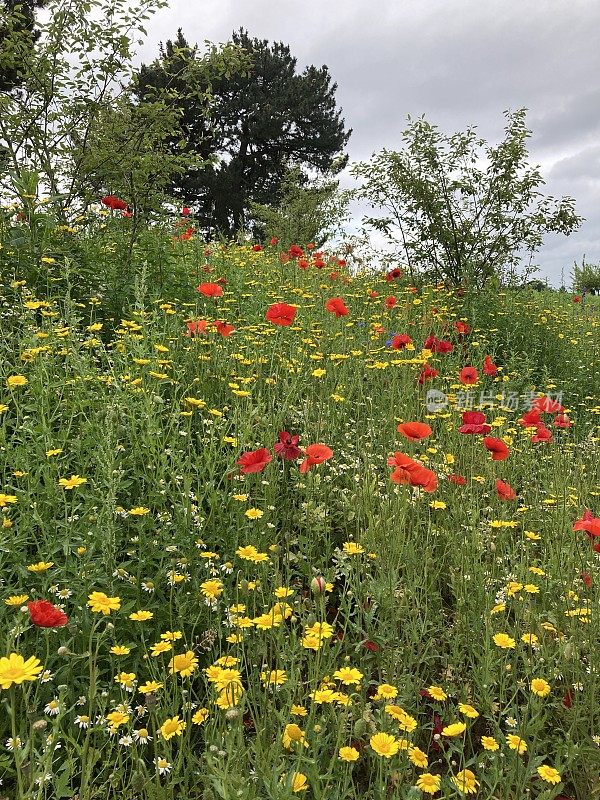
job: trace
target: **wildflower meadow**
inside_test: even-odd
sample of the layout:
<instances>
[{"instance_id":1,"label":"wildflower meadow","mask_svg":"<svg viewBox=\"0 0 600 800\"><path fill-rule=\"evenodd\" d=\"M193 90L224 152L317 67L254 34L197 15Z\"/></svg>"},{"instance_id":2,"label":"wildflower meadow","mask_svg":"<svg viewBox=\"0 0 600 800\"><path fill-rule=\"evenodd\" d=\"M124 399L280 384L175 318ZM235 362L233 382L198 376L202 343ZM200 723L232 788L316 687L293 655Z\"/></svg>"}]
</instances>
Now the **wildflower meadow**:
<instances>
[{"instance_id":1,"label":"wildflower meadow","mask_svg":"<svg viewBox=\"0 0 600 800\"><path fill-rule=\"evenodd\" d=\"M177 214L135 246L142 270L119 316L106 304L104 261L120 264L131 219L106 198L71 230L58 227L26 280L15 242L2 245L0 369L1 509L0 797L41 799L254 799L461 798L564 800L600 797L600 704L598 587L600 583L600 310L596 298L515 290L465 291L439 284L412 285L401 269L351 269L351 257L300 245L209 244L182 228ZM98 260L96 282L84 295L66 255L74 238ZM177 276L164 291L155 270Z\"/></svg>"}]
</instances>

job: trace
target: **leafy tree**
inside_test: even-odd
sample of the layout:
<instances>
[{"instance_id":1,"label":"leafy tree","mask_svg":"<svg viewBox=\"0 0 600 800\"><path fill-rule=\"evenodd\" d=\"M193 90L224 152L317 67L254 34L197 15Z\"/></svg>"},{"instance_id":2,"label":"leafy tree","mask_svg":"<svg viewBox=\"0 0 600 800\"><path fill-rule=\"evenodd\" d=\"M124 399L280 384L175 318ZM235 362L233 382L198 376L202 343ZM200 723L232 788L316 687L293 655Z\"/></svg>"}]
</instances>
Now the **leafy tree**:
<instances>
[{"instance_id":1,"label":"leafy tree","mask_svg":"<svg viewBox=\"0 0 600 800\"><path fill-rule=\"evenodd\" d=\"M287 250L293 243L302 244L313 242L319 248L341 231L342 222L347 218L349 201L347 194L339 191L339 183L334 180L320 180L303 182L300 168L295 167L283 178L281 186L281 201L276 205L265 205L257 203L250 203L249 218L255 222L256 234L261 238L269 239L275 236L283 248Z\"/></svg>"},{"instance_id":2,"label":"leafy tree","mask_svg":"<svg viewBox=\"0 0 600 800\"><path fill-rule=\"evenodd\" d=\"M538 167L529 166L527 141L531 134L525 124L526 109L506 113L505 139L495 146L478 137L474 128L448 136L423 118L411 120L402 135L404 147L399 151L382 150L368 162L356 164L351 173L364 182L356 195L368 201L380 214L365 218L366 224L381 232L389 242L402 253L412 274L424 272L435 279L481 285L491 277L512 276L525 257L532 258L542 244L544 234L551 232L569 234L583 221L575 212L573 199L565 196L557 200L540 192L544 180Z\"/></svg>"},{"instance_id":3,"label":"leafy tree","mask_svg":"<svg viewBox=\"0 0 600 800\"><path fill-rule=\"evenodd\" d=\"M574 263L573 280L573 286L575 291L582 292L588 292L593 295L600 294L600 265L587 263L584 255L581 265Z\"/></svg>"},{"instance_id":4,"label":"leafy tree","mask_svg":"<svg viewBox=\"0 0 600 800\"><path fill-rule=\"evenodd\" d=\"M211 162L173 182L173 191L183 202L194 207L201 226L230 237L246 227L250 202L268 206L277 204L281 199L283 181L290 168L297 166L306 174L336 174L348 163L342 151L350 136L335 102L336 85L332 81L327 67L310 66L300 73L287 45L250 38L246 31L240 30L232 35L232 44L244 50L251 62L248 70L222 74L211 82L208 121L206 95L196 87L190 92L188 82L191 66L198 57L197 48L190 47L180 31L175 42L168 41L155 62L140 69L136 84L137 96L143 101L153 97L156 89L167 89L173 92L172 102L181 109L181 136L173 145L192 151Z\"/></svg>"},{"instance_id":5,"label":"leafy tree","mask_svg":"<svg viewBox=\"0 0 600 800\"><path fill-rule=\"evenodd\" d=\"M46 4L46 0L3 0L0 9L0 91L10 91L21 84L25 65L32 53L34 43L39 39L40 31L35 29L35 12Z\"/></svg>"}]
</instances>

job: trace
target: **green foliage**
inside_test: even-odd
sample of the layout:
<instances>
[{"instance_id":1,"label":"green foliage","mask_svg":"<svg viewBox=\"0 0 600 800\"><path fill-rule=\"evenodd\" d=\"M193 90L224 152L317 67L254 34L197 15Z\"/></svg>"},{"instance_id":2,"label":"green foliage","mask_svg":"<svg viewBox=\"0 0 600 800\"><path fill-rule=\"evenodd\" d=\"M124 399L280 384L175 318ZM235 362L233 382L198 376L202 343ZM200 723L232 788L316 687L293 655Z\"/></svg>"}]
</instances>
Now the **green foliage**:
<instances>
[{"instance_id":1,"label":"green foliage","mask_svg":"<svg viewBox=\"0 0 600 800\"><path fill-rule=\"evenodd\" d=\"M364 182L356 195L369 202L380 213L365 219L366 224L382 233L407 261L412 275L420 272L432 279L481 286L494 275L511 279L526 255L530 259L541 246L544 234L551 232L569 235L583 220L575 213L573 198L563 197L558 200L540 193L544 181L539 169L529 165L527 143L530 133L525 124L525 109L506 113L505 139L495 146L478 137L474 127L449 136L423 118L411 120L402 135L404 147L399 151L382 150L368 162L358 163L352 170L353 175Z\"/></svg>"},{"instance_id":2,"label":"green foliage","mask_svg":"<svg viewBox=\"0 0 600 800\"><path fill-rule=\"evenodd\" d=\"M180 30L176 42L168 41L158 60L142 67L136 80L136 91L141 100L151 99L157 89L167 88L172 94L172 102L181 112L181 142L184 149L210 162L173 182L172 192L184 203L193 207L201 226L208 231L230 237L246 227L250 202L268 206L277 205L281 199L282 181L293 166L320 174L335 173L342 169L348 159L341 154L349 136L335 101L336 84L332 82L327 67L307 67L301 74L287 45L252 38L242 30L232 35L232 45L245 53L249 62L247 69L217 75L211 79L210 100L207 104L201 76L198 84L189 85L189 75L195 73L198 48L190 47Z\"/></svg>"},{"instance_id":3,"label":"green foliage","mask_svg":"<svg viewBox=\"0 0 600 800\"><path fill-rule=\"evenodd\" d=\"M573 286L575 291L582 292L588 292L592 294L596 294L600 293L600 264L591 264L585 261L585 255L580 266L575 262L573 273Z\"/></svg>"},{"instance_id":4,"label":"green foliage","mask_svg":"<svg viewBox=\"0 0 600 800\"><path fill-rule=\"evenodd\" d=\"M313 242L319 248L329 241L337 234L341 233L343 222L347 220L349 199L347 194L339 191L338 181L317 180L308 182L302 180L301 169L295 168L283 178L281 188L281 201L276 205L265 205L258 203L250 203L249 212L249 219L255 222L256 232L259 238L268 239L276 237L281 247L286 250L293 244Z\"/></svg>"},{"instance_id":5,"label":"green foliage","mask_svg":"<svg viewBox=\"0 0 600 800\"><path fill-rule=\"evenodd\" d=\"M12 91L21 84L27 63L31 57L34 44L40 36L40 31L35 28L35 12L46 4L47 0L3 0L0 9L0 92Z\"/></svg>"}]
</instances>

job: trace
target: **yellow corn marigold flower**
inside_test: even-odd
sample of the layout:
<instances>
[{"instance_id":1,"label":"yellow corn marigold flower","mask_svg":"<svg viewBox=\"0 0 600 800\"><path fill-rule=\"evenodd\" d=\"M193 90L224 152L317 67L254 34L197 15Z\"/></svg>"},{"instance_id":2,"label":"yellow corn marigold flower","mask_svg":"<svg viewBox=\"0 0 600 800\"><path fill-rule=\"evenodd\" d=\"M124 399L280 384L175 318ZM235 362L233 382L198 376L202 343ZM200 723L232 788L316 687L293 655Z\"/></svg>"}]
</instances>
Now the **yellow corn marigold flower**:
<instances>
[{"instance_id":1,"label":"yellow corn marigold flower","mask_svg":"<svg viewBox=\"0 0 600 800\"><path fill-rule=\"evenodd\" d=\"M133 508L128 511L128 516L142 516L146 515L150 513L150 509L142 506L138 506Z\"/></svg>"},{"instance_id":2,"label":"yellow corn marigold flower","mask_svg":"<svg viewBox=\"0 0 600 800\"><path fill-rule=\"evenodd\" d=\"M164 684L156 681L149 681L144 684L138 687L138 692L145 694L143 695L156 693L158 691L163 688Z\"/></svg>"},{"instance_id":3,"label":"yellow corn marigold flower","mask_svg":"<svg viewBox=\"0 0 600 800\"><path fill-rule=\"evenodd\" d=\"M419 748L414 746L408 748L408 756L410 761L416 766L420 768L426 768L428 765L428 758L426 754Z\"/></svg>"},{"instance_id":4,"label":"yellow corn marigold flower","mask_svg":"<svg viewBox=\"0 0 600 800\"><path fill-rule=\"evenodd\" d=\"M25 660L22 655L16 653L12 653L5 657L0 657L0 689L8 689L13 685L19 685L27 681L35 681L43 670L40 660L33 656Z\"/></svg>"},{"instance_id":5,"label":"yellow corn marigold flower","mask_svg":"<svg viewBox=\"0 0 600 800\"><path fill-rule=\"evenodd\" d=\"M520 755L524 754L527 750L527 744L524 739L519 736L515 734L508 734L506 737L507 744L511 750L515 750Z\"/></svg>"},{"instance_id":6,"label":"yellow corn marigold flower","mask_svg":"<svg viewBox=\"0 0 600 800\"><path fill-rule=\"evenodd\" d=\"M539 765L536 770L540 778L544 781L554 785L558 784L562 780L560 773L556 769L546 765Z\"/></svg>"},{"instance_id":7,"label":"yellow corn marigold flower","mask_svg":"<svg viewBox=\"0 0 600 800\"><path fill-rule=\"evenodd\" d=\"M550 685L545 679L539 678L533 678L530 684L530 687L532 692L539 697L546 697L550 693L551 689Z\"/></svg>"},{"instance_id":8,"label":"yellow corn marigold flower","mask_svg":"<svg viewBox=\"0 0 600 800\"><path fill-rule=\"evenodd\" d=\"M356 748L349 746L344 746L339 749L338 754L340 760L350 763L358 760L359 756L359 752Z\"/></svg>"},{"instance_id":9,"label":"yellow corn marigold flower","mask_svg":"<svg viewBox=\"0 0 600 800\"><path fill-rule=\"evenodd\" d=\"M364 553L365 549L359 544L353 541L349 541L344 543L342 548L345 553L349 555L359 555Z\"/></svg>"},{"instance_id":10,"label":"yellow corn marigold flower","mask_svg":"<svg viewBox=\"0 0 600 800\"><path fill-rule=\"evenodd\" d=\"M112 731L119 729L117 728L126 723L129 721L129 714L119 711L114 711L107 714L106 719Z\"/></svg>"},{"instance_id":11,"label":"yellow corn marigold flower","mask_svg":"<svg viewBox=\"0 0 600 800\"><path fill-rule=\"evenodd\" d=\"M28 565L27 570L33 573L40 573L46 571L54 566L54 562L43 562L43 561L35 564Z\"/></svg>"},{"instance_id":12,"label":"yellow corn marigold flower","mask_svg":"<svg viewBox=\"0 0 600 800\"><path fill-rule=\"evenodd\" d=\"M129 615L129 619L141 622L149 620L153 618L154 613L147 610L140 610L135 612L134 612Z\"/></svg>"},{"instance_id":13,"label":"yellow corn marigold flower","mask_svg":"<svg viewBox=\"0 0 600 800\"><path fill-rule=\"evenodd\" d=\"M284 684L287 680L287 675L285 670L273 670L269 671L262 671L260 675L264 687L273 686L279 686Z\"/></svg>"},{"instance_id":14,"label":"yellow corn marigold flower","mask_svg":"<svg viewBox=\"0 0 600 800\"><path fill-rule=\"evenodd\" d=\"M192 723L198 725L203 724L209 716L209 710L203 707L197 710L193 715L191 719Z\"/></svg>"},{"instance_id":15,"label":"yellow corn marigold flower","mask_svg":"<svg viewBox=\"0 0 600 800\"><path fill-rule=\"evenodd\" d=\"M466 724L462 722L456 722L451 724L444 727L441 732L443 736L452 737L458 736L462 734L466 729Z\"/></svg>"},{"instance_id":16,"label":"yellow corn marigold flower","mask_svg":"<svg viewBox=\"0 0 600 800\"><path fill-rule=\"evenodd\" d=\"M173 657L169 663L169 667L171 674L179 674L183 677L190 677L196 669L198 665L198 660L193 651L186 651L186 653L178 654Z\"/></svg>"},{"instance_id":17,"label":"yellow corn marigold flower","mask_svg":"<svg viewBox=\"0 0 600 800\"><path fill-rule=\"evenodd\" d=\"M460 771L456 776L452 776L452 780L458 790L464 794L472 794L476 793L479 783L471 770L467 769Z\"/></svg>"},{"instance_id":18,"label":"yellow corn marigold flower","mask_svg":"<svg viewBox=\"0 0 600 800\"><path fill-rule=\"evenodd\" d=\"M207 598L211 600L217 599L221 595L223 591L223 583L218 579L214 579L203 582L200 586L201 591L203 595Z\"/></svg>"},{"instance_id":19,"label":"yellow corn marigold flower","mask_svg":"<svg viewBox=\"0 0 600 800\"><path fill-rule=\"evenodd\" d=\"M345 685L358 685L364 676L358 669L349 667L342 667L341 669L337 670L333 673L333 677L341 682Z\"/></svg>"},{"instance_id":20,"label":"yellow corn marigold flower","mask_svg":"<svg viewBox=\"0 0 600 800\"><path fill-rule=\"evenodd\" d=\"M305 734L296 723L286 724L282 737L283 747L289 750L292 749L294 743L299 743L308 748L308 744L305 740Z\"/></svg>"},{"instance_id":21,"label":"yellow corn marigold flower","mask_svg":"<svg viewBox=\"0 0 600 800\"><path fill-rule=\"evenodd\" d=\"M9 597L4 600L5 605L12 607L17 606L21 606L30 598L26 593L21 595L13 595Z\"/></svg>"},{"instance_id":22,"label":"yellow corn marigold flower","mask_svg":"<svg viewBox=\"0 0 600 800\"><path fill-rule=\"evenodd\" d=\"M416 784L417 788L423 793L432 795L438 792L441 786L441 776L430 773L423 773L418 777Z\"/></svg>"},{"instance_id":23,"label":"yellow corn marigold flower","mask_svg":"<svg viewBox=\"0 0 600 800\"><path fill-rule=\"evenodd\" d=\"M376 693L373 698L376 701L382 699L390 700L395 698L398 694L397 688L392 685L388 684L382 684L378 686Z\"/></svg>"},{"instance_id":24,"label":"yellow corn marigold flower","mask_svg":"<svg viewBox=\"0 0 600 800\"><path fill-rule=\"evenodd\" d=\"M437 701L442 702L447 699L447 695L445 691L441 687L435 686L429 686L426 690L433 699Z\"/></svg>"},{"instance_id":25,"label":"yellow corn marigold flower","mask_svg":"<svg viewBox=\"0 0 600 800\"><path fill-rule=\"evenodd\" d=\"M151 656L155 657L161 654L172 650L172 643L165 641L161 641L154 644L151 648Z\"/></svg>"},{"instance_id":26,"label":"yellow corn marigold flower","mask_svg":"<svg viewBox=\"0 0 600 800\"><path fill-rule=\"evenodd\" d=\"M113 611L119 610L121 605L121 599L118 597L109 597L103 592L94 591L88 597L88 602L87 604L93 613L101 613L104 615L109 615Z\"/></svg>"},{"instance_id":27,"label":"yellow corn marigold flower","mask_svg":"<svg viewBox=\"0 0 600 800\"><path fill-rule=\"evenodd\" d=\"M130 673L122 672L114 677L114 681L119 684L126 688L131 688L132 684L136 677L136 673Z\"/></svg>"},{"instance_id":28,"label":"yellow corn marigold flower","mask_svg":"<svg viewBox=\"0 0 600 800\"><path fill-rule=\"evenodd\" d=\"M58 484L63 488L67 490L71 490L84 484L87 483L87 479L79 476L80 475L73 475L69 478L60 478Z\"/></svg>"},{"instance_id":29,"label":"yellow corn marigold flower","mask_svg":"<svg viewBox=\"0 0 600 800\"><path fill-rule=\"evenodd\" d=\"M14 495L9 495L4 493L0 493L0 508L5 508L9 504L15 504L17 501L17 497Z\"/></svg>"},{"instance_id":30,"label":"yellow corn marigold flower","mask_svg":"<svg viewBox=\"0 0 600 800\"><path fill-rule=\"evenodd\" d=\"M463 703L459 703L458 707L460 712L469 718L475 719L479 716L479 712L472 706L468 704Z\"/></svg>"},{"instance_id":31,"label":"yellow corn marigold flower","mask_svg":"<svg viewBox=\"0 0 600 800\"><path fill-rule=\"evenodd\" d=\"M308 787L308 781L306 775L300 772L293 772L291 779L291 788L293 793L298 793L307 789Z\"/></svg>"},{"instance_id":32,"label":"yellow corn marigold flower","mask_svg":"<svg viewBox=\"0 0 600 800\"><path fill-rule=\"evenodd\" d=\"M293 704L290 710L290 714L297 716L304 717L308 715L308 710L304 706Z\"/></svg>"},{"instance_id":33,"label":"yellow corn marigold flower","mask_svg":"<svg viewBox=\"0 0 600 800\"><path fill-rule=\"evenodd\" d=\"M172 718L169 718L161 725L160 730L162 736L166 741L176 736L181 736L182 733L186 726L185 721L179 719L179 715Z\"/></svg>"},{"instance_id":34,"label":"yellow corn marigold flower","mask_svg":"<svg viewBox=\"0 0 600 800\"><path fill-rule=\"evenodd\" d=\"M516 640L504 633L498 633L493 636L493 640L496 645L502 649L514 649L516 645Z\"/></svg>"},{"instance_id":35,"label":"yellow corn marigold flower","mask_svg":"<svg viewBox=\"0 0 600 800\"><path fill-rule=\"evenodd\" d=\"M400 748L399 741L393 736L384 732L380 732L371 736L369 742L371 747L376 754L385 758L390 758L397 754Z\"/></svg>"},{"instance_id":36,"label":"yellow corn marigold flower","mask_svg":"<svg viewBox=\"0 0 600 800\"><path fill-rule=\"evenodd\" d=\"M257 508L248 508L244 513L246 517L252 520L260 519L264 515L263 511Z\"/></svg>"},{"instance_id":37,"label":"yellow corn marigold flower","mask_svg":"<svg viewBox=\"0 0 600 800\"><path fill-rule=\"evenodd\" d=\"M19 374L7 376L6 383L7 387L10 389L21 386L27 385L28 379L24 376Z\"/></svg>"},{"instance_id":38,"label":"yellow corn marigold flower","mask_svg":"<svg viewBox=\"0 0 600 800\"><path fill-rule=\"evenodd\" d=\"M490 751L497 751L500 746L494 737L488 736L481 736L481 743L484 749Z\"/></svg>"}]
</instances>

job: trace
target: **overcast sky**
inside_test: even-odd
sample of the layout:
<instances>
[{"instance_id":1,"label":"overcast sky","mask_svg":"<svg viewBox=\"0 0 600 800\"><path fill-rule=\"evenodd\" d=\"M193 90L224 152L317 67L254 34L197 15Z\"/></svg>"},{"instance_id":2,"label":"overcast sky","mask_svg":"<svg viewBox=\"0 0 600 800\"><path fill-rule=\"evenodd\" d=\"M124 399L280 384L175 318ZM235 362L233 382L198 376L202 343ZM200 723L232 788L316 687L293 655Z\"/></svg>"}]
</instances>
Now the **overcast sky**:
<instances>
[{"instance_id":1,"label":"overcast sky","mask_svg":"<svg viewBox=\"0 0 600 800\"><path fill-rule=\"evenodd\" d=\"M577 211L587 219L571 237L549 237L538 257L542 276L559 286L562 269L568 286L574 260L600 261L600 0L318 0L171 0L169 8L158 13L148 25L148 41L140 53L145 62L156 56L159 42L174 37L179 26L190 43L225 42L236 28L245 27L252 36L288 43L300 66L326 64L338 86L337 98L348 126L354 130L348 146L351 161L364 159L383 147L398 148L407 115L421 115L450 133L475 124L483 137L494 143L503 136L504 110L528 107L528 125L533 131L530 148L532 162L541 165L547 181L546 191L556 196L568 193L577 200Z\"/></svg>"}]
</instances>

